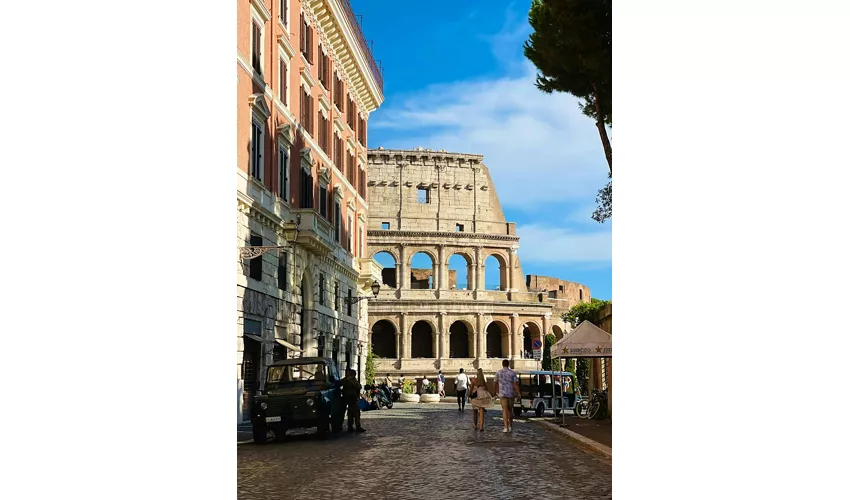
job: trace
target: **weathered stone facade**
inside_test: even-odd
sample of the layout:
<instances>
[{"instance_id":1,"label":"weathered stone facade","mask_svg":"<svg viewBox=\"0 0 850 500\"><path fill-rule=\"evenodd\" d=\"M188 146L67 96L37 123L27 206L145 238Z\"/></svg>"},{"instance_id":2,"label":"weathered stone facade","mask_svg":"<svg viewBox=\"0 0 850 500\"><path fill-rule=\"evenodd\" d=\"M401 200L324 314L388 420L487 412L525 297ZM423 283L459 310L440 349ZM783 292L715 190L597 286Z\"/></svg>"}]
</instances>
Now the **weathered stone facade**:
<instances>
[{"instance_id":1,"label":"weathered stone facade","mask_svg":"<svg viewBox=\"0 0 850 500\"><path fill-rule=\"evenodd\" d=\"M439 369L451 379L461 367L467 371L480 367L492 375L501 365L502 359L510 359L515 369L533 369L538 363L526 357L530 354L532 341L548 331L561 337L565 329L559 313L578 302L571 294L580 289L583 302L591 300L588 287L570 282L570 293L553 296L527 287L518 255L519 241L514 224L506 221L491 177L481 155L451 153L420 149L413 150L368 150L368 197L370 201L368 241L371 256L385 251L395 259L395 270L383 269L384 285L379 297L369 303L370 343L379 358L376 363L377 374L404 374L406 378L435 375ZM450 277L449 260L454 255L461 255L467 262L468 284L461 289L456 288L457 277ZM500 283L497 290L486 290L484 284L485 260L493 255L500 266ZM421 270L411 268L412 258L417 252L427 254L432 262L430 287L424 288Z\"/></svg>"}]
</instances>

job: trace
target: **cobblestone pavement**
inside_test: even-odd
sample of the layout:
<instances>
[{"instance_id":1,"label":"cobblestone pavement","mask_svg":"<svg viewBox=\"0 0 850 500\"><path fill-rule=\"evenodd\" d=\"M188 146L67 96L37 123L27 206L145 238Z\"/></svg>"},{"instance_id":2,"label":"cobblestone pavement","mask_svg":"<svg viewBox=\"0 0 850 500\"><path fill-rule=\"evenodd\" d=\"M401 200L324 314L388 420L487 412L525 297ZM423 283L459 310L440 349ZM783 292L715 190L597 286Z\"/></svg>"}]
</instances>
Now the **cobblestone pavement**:
<instances>
[{"instance_id":1,"label":"cobblestone pavement","mask_svg":"<svg viewBox=\"0 0 850 500\"><path fill-rule=\"evenodd\" d=\"M452 404L396 404L393 409L363 412L363 423L366 433L340 433L322 442L311 431L295 434L291 430L285 441L259 445L252 443L238 445L237 491L240 499L283 499L340 500L355 498L418 500L491 499L509 500L532 499L612 499L611 463L573 445L564 436L523 419L515 420L513 433L502 434L501 411L497 406L487 412L484 432L473 431L471 408L462 413Z\"/></svg>"}]
</instances>

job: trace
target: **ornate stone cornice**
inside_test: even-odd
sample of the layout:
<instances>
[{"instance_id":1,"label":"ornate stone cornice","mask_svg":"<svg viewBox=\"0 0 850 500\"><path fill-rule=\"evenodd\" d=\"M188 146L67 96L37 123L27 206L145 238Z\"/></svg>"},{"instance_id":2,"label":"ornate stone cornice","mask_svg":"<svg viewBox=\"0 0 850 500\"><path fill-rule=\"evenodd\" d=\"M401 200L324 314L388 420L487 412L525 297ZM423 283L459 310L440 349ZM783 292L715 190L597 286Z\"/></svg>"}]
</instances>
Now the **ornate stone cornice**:
<instances>
[{"instance_id":1,"label":"ornate stone cornice","mask_svg":"<svg viewBox=\"0 0 850 500\"><path fill-rule=\"evenodd\" d=\"M367 233L367 237L384 237L391 236L397 238L423 238L460 239L472 240L477 239L501 241L519 241L519 237L511 235L503 235L480 233L450 232L426 231L388 230L378 230L370 229Z\"/></svg>"}]
</instances>

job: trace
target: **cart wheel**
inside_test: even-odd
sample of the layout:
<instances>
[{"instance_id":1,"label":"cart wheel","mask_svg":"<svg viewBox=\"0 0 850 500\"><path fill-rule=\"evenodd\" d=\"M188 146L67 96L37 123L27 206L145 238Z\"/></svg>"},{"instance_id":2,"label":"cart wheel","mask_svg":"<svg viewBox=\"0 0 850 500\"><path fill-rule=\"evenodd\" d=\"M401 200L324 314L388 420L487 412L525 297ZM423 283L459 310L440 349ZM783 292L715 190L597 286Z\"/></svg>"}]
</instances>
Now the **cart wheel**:
<instances>
[{"instance_id":1,"label":"cart wheel","mask_svg":"<svg viewBox=\"0 0 850 500\"><path fill-rule=\"evenodd\" d=\"M598 402L594 402L587 411L587 417L585 418L591 419L596 418L601 408L601 404Z\"/></svg>"},{"instance_id":2,"label":"cart wheel","mask_svg":"<svg viewBox=\"0 0 850 500\"><path fill-rule=\"evenodd\" d=\"M542 417L544 413L545 409L544 403L540 402L535 409L535 416L538 417Z\"/></svg>"}]
</instances>

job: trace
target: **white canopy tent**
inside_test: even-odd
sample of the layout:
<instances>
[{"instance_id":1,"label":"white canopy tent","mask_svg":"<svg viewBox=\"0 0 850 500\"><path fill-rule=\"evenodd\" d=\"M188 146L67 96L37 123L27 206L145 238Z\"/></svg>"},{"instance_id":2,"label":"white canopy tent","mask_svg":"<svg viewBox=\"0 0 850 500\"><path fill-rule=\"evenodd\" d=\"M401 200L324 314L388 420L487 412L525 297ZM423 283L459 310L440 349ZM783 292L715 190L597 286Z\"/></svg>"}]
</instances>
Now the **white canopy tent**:
<instances>
[{"instance_id":1,"label":"white canopy tent","mask_svg":"<svg viewBox=\"0 0 850 500\"><path fill-rule=\"evenodd\" d=\"M561 358L612 358L612 335L598 327L589 321L585 320L576 328L567 334L550 348L550 355L552 359ZM611 406L611 383L610 378L607 382L608 388L608 410L610 416Z\"/></svg>"}]
</instances>

